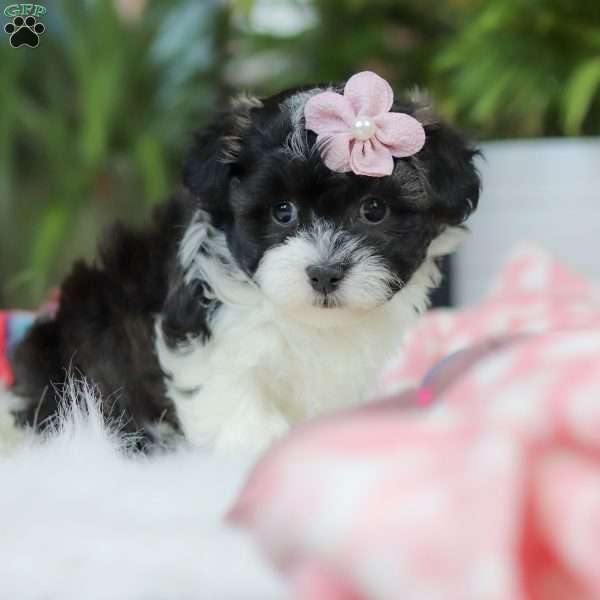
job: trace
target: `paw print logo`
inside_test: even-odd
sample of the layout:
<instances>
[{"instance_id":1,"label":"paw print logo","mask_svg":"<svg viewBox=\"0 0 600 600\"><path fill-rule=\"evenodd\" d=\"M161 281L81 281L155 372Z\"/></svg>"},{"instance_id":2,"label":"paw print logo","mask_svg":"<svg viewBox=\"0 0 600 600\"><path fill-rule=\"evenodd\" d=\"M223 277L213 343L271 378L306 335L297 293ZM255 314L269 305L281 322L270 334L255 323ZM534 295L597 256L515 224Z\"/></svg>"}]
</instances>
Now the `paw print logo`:
<instances>
[{"instance_id":1,"label":"paw print logo","mask_svg":"<svg viewBox=\"0 0 600 600\"><path fill-rule=\"evenodd\" d=\"M38 46L39 42L39 36L45 32L45 26L34 17L30 16L24 19L20 16L16 16L11 23L7 23L4 28L6 33L10 35L10 45L15 48L25 45L34 48Z\"/></svg>"}]
</instances>

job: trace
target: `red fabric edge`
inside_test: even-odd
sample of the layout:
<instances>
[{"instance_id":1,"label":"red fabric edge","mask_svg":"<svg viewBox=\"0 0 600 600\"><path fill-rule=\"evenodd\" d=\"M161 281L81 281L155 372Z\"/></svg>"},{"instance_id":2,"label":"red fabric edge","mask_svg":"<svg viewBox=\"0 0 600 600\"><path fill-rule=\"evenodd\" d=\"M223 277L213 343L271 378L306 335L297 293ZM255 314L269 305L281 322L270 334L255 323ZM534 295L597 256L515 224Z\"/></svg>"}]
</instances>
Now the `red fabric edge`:
<instances>
[{"instance_id":1,"label":"red fabric edge","mask_svg":"<svg viewBox=\"0 0 600 600\"><path fill-rule=\"evenodd\" d=\"M14 382L14 377L11 366L8 360L8 321L9 315L5 312L0 312L0 382L4 384L6 387L10 387Z\"/></svg>"}]
</instances>

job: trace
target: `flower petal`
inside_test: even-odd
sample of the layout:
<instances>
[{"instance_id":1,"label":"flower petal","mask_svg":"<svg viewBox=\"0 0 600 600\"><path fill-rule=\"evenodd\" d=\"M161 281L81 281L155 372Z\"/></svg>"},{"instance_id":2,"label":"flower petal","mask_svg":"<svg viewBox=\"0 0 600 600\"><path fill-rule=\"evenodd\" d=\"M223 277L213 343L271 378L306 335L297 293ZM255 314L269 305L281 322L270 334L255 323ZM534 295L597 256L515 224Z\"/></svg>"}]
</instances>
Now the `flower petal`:
<instances>
[{"instance_id":1,"label":"flower petal","mask_svg":"<svg viewBox=\"0 0 600 600\"><path fill-rule=\"evenodd\" d=\"M306 129L316 132L318 134L323 134L327 133L332 134L346 132L352 127L355 117L351 106L348 100L341 95L331 91L326 91L313 96L306 102L304 110L305 122Z\"/></svg>"},{"instance_id":2,"label":"flower petal","mask_svg":"<svg viewBox=\"0 0 600 600\"><path fill-rule=\"evenodd\" d=\"M355 142L351 152L350 163L353 172L357 174L373 177L379 177L389 175L392 173L394 166L393 158L389 150L380 142L375 137L363 142Z\"/></svg>"},{"instance_id":3,"label":"flower petal","mask_svg":"<svg viewBox=\"0 0 600 600\"><path fill-rule=\"evenodd\" d=\"M425 131L421 123L416 119L405 113L388 113L378 116L375 120L377 127L376 138L387 147L393 156L398 157L406 157L416 154L423 146L425 142Z\"/></svg>"},{"instance_id":4,"label":"flower petal","mask_svg":"<svg viewBox=\"0 0 600 600\"><path fill-rule=\"evenodd\" d=\"M347 172L351 170L350 161L350 156L352 141L352 135L349 133L342 133L338 134L326 134L317 136L317 141L324 164L331 170L338 172Z\"/></svg>"},{"instance_id":5,"label":"flower petal","mask_svg":"<svg viewBox=\"0 0 600 600\"><path fill-rule=\"evenodd\" d=\"M365 71L352 76L347 82L344 91L344 97L348 99L356 115L367 115L373 117L380 115L389 111L393 103L393 90L388 82L373 72Z\"/></svg>"}]
</instances>

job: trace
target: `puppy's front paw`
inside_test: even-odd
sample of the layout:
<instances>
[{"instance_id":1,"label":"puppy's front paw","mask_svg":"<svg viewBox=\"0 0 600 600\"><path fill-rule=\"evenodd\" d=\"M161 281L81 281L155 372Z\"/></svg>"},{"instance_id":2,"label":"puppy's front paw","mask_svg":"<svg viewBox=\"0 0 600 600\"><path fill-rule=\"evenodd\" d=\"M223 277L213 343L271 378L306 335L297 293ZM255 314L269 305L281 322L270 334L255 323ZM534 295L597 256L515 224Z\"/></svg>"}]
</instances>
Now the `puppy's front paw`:
<instances>
[{"instance_id":1,"label":"puppy's front paw","mask_svg":"<svg viewBox=\"0 0 600 600\"><path fill-rule=\"evenodd\" d=\"M241 448L246 448L261 452L266 449L277 439L287 434L290 428L290 423L281 413L272 409L266 410L262 401L256 401L248 404L224 424L215 439L215 448L222 450L233 450Z\"/></svg>"},{"instance_id":2,"label":"puppy's front paw","mask_svg":"<svg viewBox=\"0 0 600 600\"><path fill-rule=\"evenodd\" d=\"M211 336L207 321L210 308L210 302L206 297L203 282L196 281L188 284L182 282L171 290L165 302L161 316L161 326L163 339L169 348L177 348L199 338L205 340Z\"/></svg>"}]
</instances>

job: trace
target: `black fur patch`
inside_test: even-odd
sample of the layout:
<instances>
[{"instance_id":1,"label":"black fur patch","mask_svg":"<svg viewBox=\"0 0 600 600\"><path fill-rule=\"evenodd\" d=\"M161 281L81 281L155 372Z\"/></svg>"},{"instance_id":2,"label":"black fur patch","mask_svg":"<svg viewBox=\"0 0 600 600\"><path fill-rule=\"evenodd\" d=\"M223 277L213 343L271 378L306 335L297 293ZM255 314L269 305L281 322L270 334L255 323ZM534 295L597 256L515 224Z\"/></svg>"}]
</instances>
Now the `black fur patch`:
<instances>
[{"instance_id":1,"label":"black fur patch","mask_svg":"<svg viewBox=\"0 0 600 600\"><path fill-rule=\"evenodd\" d=\"M189 218L191 198L183 192L155 212L152 225L146 231L135 232L117 223L106 235L100 245L98 262L92 266L79 261L61 286L60 306L56 319L35 324L21 344L17 347L14 358L15 384L14 393L27 399L27 408L17 415L18 421L41 430L47 426L57 411L61 400L61 391L68 373L86 378L96 386L103 399L102 412L108 417L122 420L125 432L147 433L147 425L164 421L177 430L178 424L174 408L165 395L164 378L154 351L154 316L161 312L168 290L168 283L179 239Z\"/></svg>"}]
</instances>

